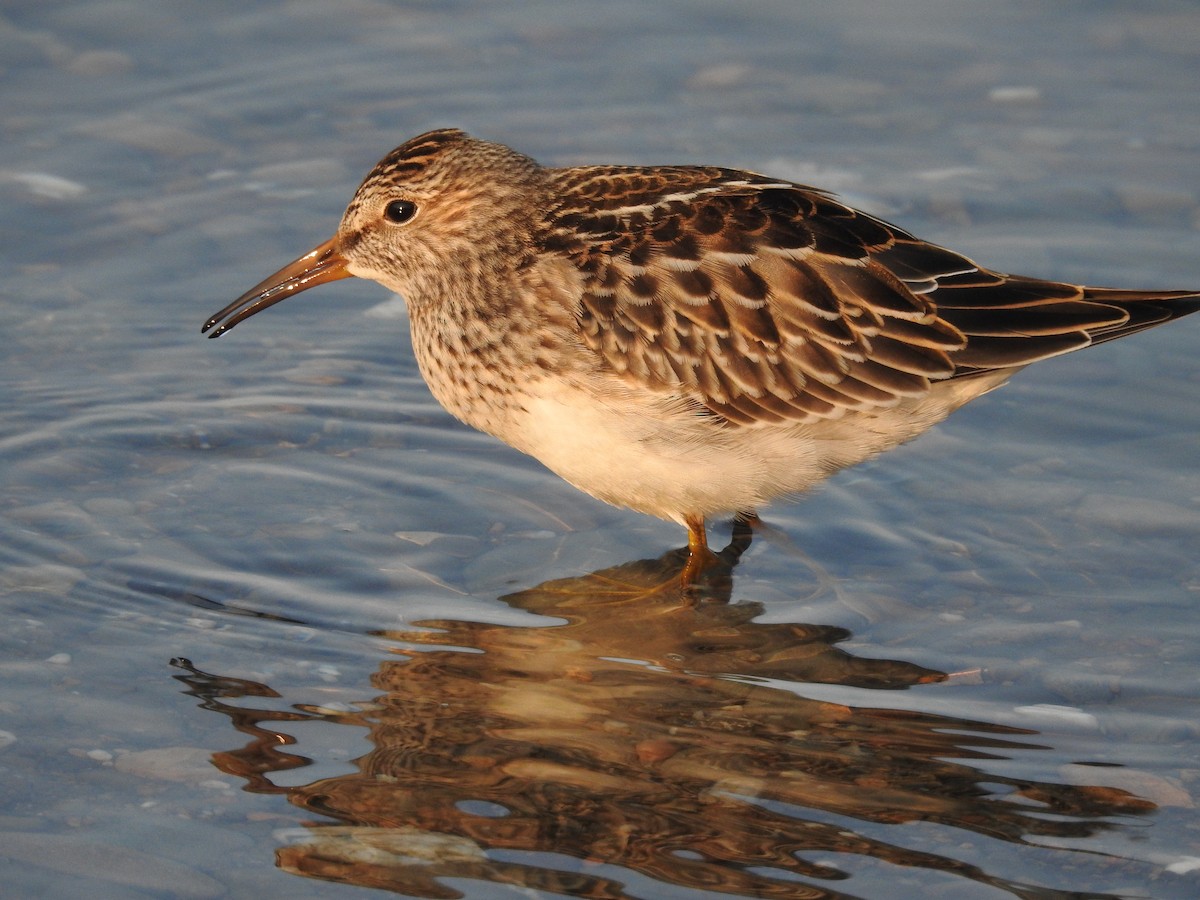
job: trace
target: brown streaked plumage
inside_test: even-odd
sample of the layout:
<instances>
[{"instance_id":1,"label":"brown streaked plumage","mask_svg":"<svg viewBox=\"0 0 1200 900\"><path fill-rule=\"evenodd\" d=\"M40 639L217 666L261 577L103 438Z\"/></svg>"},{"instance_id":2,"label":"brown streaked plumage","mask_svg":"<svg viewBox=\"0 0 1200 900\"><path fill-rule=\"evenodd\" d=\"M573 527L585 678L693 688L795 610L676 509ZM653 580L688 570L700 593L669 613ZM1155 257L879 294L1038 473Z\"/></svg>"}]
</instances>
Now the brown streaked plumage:
<instances>
[{"instance_id":1,"label":"brown streaked plumage","mask_svg":"<svg viewBox=\"0 0 1200 900\"><path fill-rule=\"evenodd\" d=\"M436 398L455 416L536 457L576 486L602 500L680 522L688 528L691 553L685 584L709 562L704 519L718 513L749 513L775 496L802 491L830 474L910 439L1033 362L1141 330L1200 309L1200 292L1093 288L996 273L842 203L820 190L738 170L690 166L545 168L509 148L448 129L420 135L387 155L360 185L333 238L277 272L207 321L203 330L215 338L249 316L307 287L352 275L372 279L405 296L418 365Z\"/></svg>"}]
</instances>

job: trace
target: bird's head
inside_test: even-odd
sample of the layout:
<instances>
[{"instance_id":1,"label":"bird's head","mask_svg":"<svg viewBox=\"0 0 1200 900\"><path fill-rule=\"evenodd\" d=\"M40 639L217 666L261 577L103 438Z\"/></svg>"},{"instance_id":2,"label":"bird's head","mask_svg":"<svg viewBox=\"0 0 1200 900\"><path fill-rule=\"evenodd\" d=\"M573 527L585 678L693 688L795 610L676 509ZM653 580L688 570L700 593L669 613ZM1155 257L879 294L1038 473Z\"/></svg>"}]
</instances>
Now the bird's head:
<instances>
[{"instance_id":1,"label":"bird's head","mask_svg":"<svg viewBox=\"0 0 1200 900\"><path fill-rule=\"evenodd\" d=\"M474 139L460 130L446 129L426 133L405 143L384 157L359 186L334 236L265 279L207 321L202 330L215 338L246 318L294 294L322 283L353 276L371 279L404 296L410 304L434 301L448 292L470 291L502 278L505 267L515 265L530 245L534 213L541 207L542 170L536 162L503 145Z\"/></svg>"}]
</instances>

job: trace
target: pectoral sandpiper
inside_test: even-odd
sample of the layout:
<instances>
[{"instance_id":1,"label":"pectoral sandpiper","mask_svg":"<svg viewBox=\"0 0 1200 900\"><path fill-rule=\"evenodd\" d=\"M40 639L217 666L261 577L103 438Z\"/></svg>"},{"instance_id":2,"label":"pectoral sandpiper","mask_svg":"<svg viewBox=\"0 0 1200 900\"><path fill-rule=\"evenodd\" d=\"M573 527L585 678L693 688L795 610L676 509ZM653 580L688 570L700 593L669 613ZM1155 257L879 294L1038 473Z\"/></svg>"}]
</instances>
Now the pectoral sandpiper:
<instances>
[{"instance_id":1,"label":"pectoral sandpiper","mask_svg":"<svg viewBox=\"0 0 1200 900\"><path fill-rule=\"evenodd\" d=\"M434 395L454 416L537 458L573 485L601 500L681 523L688 528L691 555L682 577L686 584L711 561L704 520L723 512L748 514L776 496L800 492L833 473L911 439L1030 363L1144 329L1200 309L1200 292L1096 288L1000 274L844 204L821 190L744 171L698 166L585 166L549 169L505 146L447 128L418 136L389 153L360 185L333 237L269 277L204 323L213 338L250 316L311 286L351 276L372 279L405 297L417 362Z\"/></svg>"}]
</instances>

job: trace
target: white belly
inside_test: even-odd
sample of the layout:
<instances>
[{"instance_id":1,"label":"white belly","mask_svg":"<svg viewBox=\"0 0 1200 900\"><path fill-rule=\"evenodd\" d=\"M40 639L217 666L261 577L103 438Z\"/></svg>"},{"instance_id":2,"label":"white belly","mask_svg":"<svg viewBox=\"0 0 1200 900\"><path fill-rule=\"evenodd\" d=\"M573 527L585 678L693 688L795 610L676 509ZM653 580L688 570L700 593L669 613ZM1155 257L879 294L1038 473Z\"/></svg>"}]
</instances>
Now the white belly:
<instances>
[{"instance_id":1,"label":"white belly","mask_svg":"<svg viewBox=\"0 0 1200 900\"><path fill-rule=\"evenodd\" d=\"M852 465L918 435L967 401L1005 380L998 378L940 383L925 398L871 414L851 413L840 419L792 425L730 426L666 400L655 400L609 384L602 401L594 392L549 379L530 386L523 404L524 410L500 438L534 457L574 486L606 502L681 523L685 515L709 516L756 509L776 496L801 492L841 468Z\"/></svg>"}]
</instances>

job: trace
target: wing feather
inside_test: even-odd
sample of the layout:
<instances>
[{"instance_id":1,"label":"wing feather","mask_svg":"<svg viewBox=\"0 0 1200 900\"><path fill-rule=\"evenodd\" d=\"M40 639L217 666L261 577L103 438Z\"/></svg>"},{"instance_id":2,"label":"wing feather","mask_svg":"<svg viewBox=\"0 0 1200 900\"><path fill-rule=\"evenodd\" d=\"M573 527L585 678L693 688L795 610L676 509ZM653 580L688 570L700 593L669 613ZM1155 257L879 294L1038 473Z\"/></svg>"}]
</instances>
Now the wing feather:
<instances>
[{"instance_id":1,"label":"wing feather","mask_svg":"<svg viewBox=\"0 0 1200 900\"><path fill-rule=\"evenodd\" d=\"M559 170L560 206L550 215L545 247L564 253L578 268L584 280L577 313L582 337L612 370L644 387L684 396L735 426L810 421L894 406L903 399L923 396L936 381L998 369L1012 369L1185 314L1200 306L1197 293L1117 291L1005 275L982 268L960 254L917 239L897 227L846 206L821 191L732 170L687 167L653 168L591 167Z\"/></svg>"}]
</instances>

